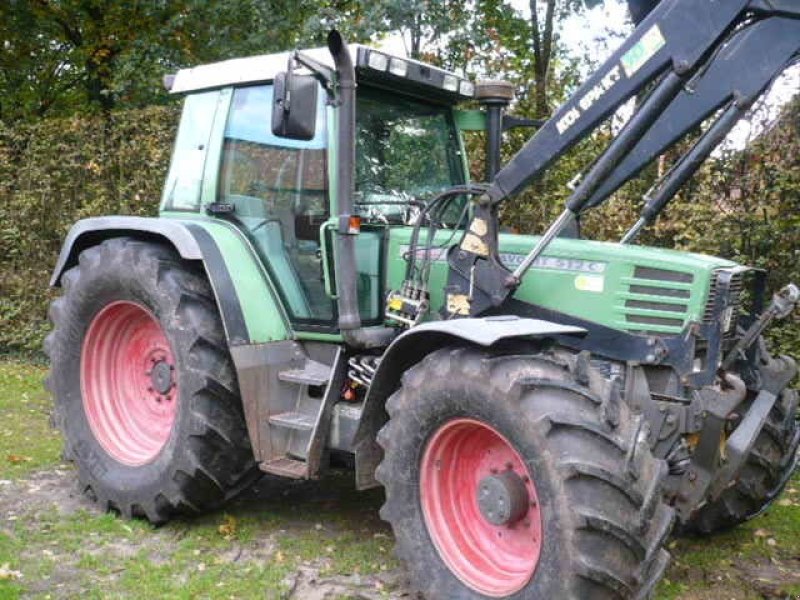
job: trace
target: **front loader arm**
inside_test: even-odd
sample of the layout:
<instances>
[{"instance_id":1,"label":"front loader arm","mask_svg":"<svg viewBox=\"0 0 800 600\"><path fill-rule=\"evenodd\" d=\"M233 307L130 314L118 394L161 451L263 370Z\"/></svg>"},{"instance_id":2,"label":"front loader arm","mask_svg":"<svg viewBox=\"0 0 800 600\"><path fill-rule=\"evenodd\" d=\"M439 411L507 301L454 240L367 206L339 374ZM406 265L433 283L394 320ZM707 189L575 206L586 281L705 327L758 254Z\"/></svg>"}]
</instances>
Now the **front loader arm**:
<instances>
[{"instance_id":1,"label":"front loader arm","mask_svg":"<svg viewBox=\"0 0 800 600\"><path fill-rule=\"evenodd\" d=\"M800 53L800 20L783 17L772 17L757 21L738 30L710 63L661 115L648 132L596 190L587 202L586 208L597 206L627 181L636 176L644 167L722 107L726 110L734 103L737 118L730 121L725 134L762 94L771 83Z\"/></svg>"},{"instance_id":2,"label":"front loader arm","mask_svg":"<svg viewBox=\"0 0 800 600\"><path fill-rule=\"evenodd\" d=\"M667 71L672 71L681 76L688 76L727 35L740 20L749 4L747 0L710 1L706 0L664 0L656 6L615 53L605 62L498 173L488 193L495 202L516 194L576 143L592 131L621 105Z\"/></svg>"},{"instance_id":3,"label":"front loader arm","mask_svg":"<svg viewBox=\"0 0 800 600\"><path fill-rule=\"evenodd\" d=\"M578 90L497 174L484 195L479 198L468 231L461 243L448 254L449 270L446 296L459 310L448 309L448 316L476 316L503 303L519 285L523 276L552 240L573 223L578 215L593 201L599 202L608 195L605 184L619 172L632 176L641 168L634 159L619 169L629 155L642 143L658 148L669 145L730 99L738 88L731 88L730 79L738 76L734 69L715 67L715 59L738 44L731 44L742 30L750 30L736 42L743 46L752 34L762 30L751 25L761 19L776 21L785 16L787 21L800 18L800 7L797 3L760 0L662 0L639 24L631 36ZM649 87L649 92L631 118L592 166L567 201L566 208L512 273L502 263L498 256L497 207L500 202L517 193L576 143L590 133L622 104ZM751 102L795 51L782 46L775 52L764 52L765 62L779 66L759 68L754 80L741 86L743 91L754 91L745 101ZM722 89L712 89L700 99L684 100L685 107L680 109L680 99L689 85L702 80L710 71ZM669 120L663 120L664 130L649 139L662 114L669 112L676 99L684 122L671 132ZM781 33L781 40L790 44L796 27L783 24L791 31ZM701 159L710 144L708 139L692 157ZM683 178L695 168L695 162L688 163L679 174ZM763 34L754 38L771 45L775 40L763 41ZM717 127L715 137L724 128Z\"/></svg>"}]
</instances>

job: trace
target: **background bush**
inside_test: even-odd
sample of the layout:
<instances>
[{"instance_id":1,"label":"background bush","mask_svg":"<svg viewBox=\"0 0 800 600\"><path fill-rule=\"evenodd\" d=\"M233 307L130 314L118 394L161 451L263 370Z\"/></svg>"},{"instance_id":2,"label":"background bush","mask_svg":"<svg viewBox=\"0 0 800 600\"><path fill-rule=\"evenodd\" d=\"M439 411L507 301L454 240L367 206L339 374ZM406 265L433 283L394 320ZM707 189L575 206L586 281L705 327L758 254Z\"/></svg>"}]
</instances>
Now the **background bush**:
<instances>
[{"instance_id":1,"label":"background bush","mask_svg":"<svg viewBox=\"0 0 800 600\"><path fill-rule=\"evenodd\" d=\"M0 295L0 352L38 353L47 330L47 305L52 295L47 283L64 238L71 225L80 218L105 214L155 215L179 117L175 105L114 112L109 115L50 119L0 129ZM770 271L770 291L790 280L800 281L800 99L796 98L778 121L743 152L727 152L709 163L653 227L641 236L642 243L720 255ZM567 192L565 185L605 141L602 135L586 141L574 154L560 163L538 186L509 203L503 216L506 224L522 231L539 232L560 207ZM643 179L622 189L612 201L585 216L583 228L589 238L616 239L635 221L641 202L641 195L655 174L653 168ZM795 324L773 329L773 337L787 351L800 347L800 327ZM472 160L479 174L481 160ZM511 140L510 151L522 141Z\"/></svg>"},{"instance_id":2,"label":"background bush","mask_svg":"<svg viewBox=\"0 0 800 600\"><path fill-rule=\"evenodd\" d=\"M90 216L106 214L156 215L178 116L177 107L162 106L114 113L106 116L79 116L61 119L45 119L32 124L22 124L12 128L0 126L0 278L0 352L39 353L48 327L46 311L52 294L48 287L48 281L66 233L76 220Z\"/></svg>"}]
</instances>

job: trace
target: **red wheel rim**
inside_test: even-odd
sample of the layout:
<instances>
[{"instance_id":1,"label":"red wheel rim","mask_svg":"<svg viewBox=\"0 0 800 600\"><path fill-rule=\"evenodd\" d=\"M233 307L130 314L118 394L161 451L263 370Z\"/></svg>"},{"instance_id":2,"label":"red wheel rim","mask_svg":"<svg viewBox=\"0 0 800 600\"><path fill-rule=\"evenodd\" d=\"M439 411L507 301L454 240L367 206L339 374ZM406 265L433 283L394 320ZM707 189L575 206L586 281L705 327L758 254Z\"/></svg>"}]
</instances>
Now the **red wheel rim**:
<instances>
[{"instance_id":1,"label":"red wheel rim","mask_svg":"<svg viewBox=\"0 0 800 600\"><path fill-rule=\"evenodd\" d=\"M81 386L84 409L93 434L107 453L119 462L131 466L139 466L153 461L167 442L177 413L178 391L175 381L175 362L170 345L159 322L149 310L134 302L118 301L105 306L92 320L83 343L81 363Z\"/></svg>"},{"instance_id":2,"label":"red wheel rim","mask_svg":"<svg viewBox=\"0 0 800 600\"><path fill-rule=\"evenodd\" d=\"M440 556L450 569L464 584L485 595L499 597L518 592L530 581L538 563L542 547L542 526L540 508L533 479L524 461L507 439L487 424L473 419L460 418L449 421L437 430L426 446L421 463L420 498L426 525ZM478 486L485 477L512 470L524 483L527 494L527 508L522 517L512 523L501 525L491 524L481 512L478 502Z\"/></svg>"}]
</instances>

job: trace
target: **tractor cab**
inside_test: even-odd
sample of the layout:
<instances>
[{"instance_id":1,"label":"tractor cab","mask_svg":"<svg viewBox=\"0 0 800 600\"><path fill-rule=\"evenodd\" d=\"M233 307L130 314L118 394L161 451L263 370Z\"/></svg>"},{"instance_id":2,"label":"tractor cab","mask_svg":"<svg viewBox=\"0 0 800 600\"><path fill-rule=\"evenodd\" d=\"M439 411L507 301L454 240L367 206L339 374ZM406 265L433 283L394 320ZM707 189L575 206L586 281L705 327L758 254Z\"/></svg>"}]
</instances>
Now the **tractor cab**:
<instances>
[{"instance_id":1,"label":"tractor cab","mask_svg":"<svg viewBox=\"0 0 800 600\"><path fill-rule=\"evenodd\" d=\"M257 252L279 292L295 330L336 331L336 281L332 233L338 226L335 182L346 162L336 155L334 106L322 83L311 79L306 68L293 72L295 83L304 77L303 88L294 90L293 116L303 122L300 136L271 127L283 110L289 53L284 53L222 62L179 71L169 82L170 91L187 95L161 208L161 216L185 218L187 213L211 214L240 229ZM357 79L353 214L360 234L355 239L359 315L364 324L377 324L383 321L384 241L387 226L411 226L424 202L441 191L468 182L467 162L452 106L474 96L473 83L454 74L417 61L394 57L360 45L349 48ZM302 54L322 69L331 62L328 49L313 49ZM447 221L456 226L466 198L452 205Z\"/></svg>"}]
</instances>

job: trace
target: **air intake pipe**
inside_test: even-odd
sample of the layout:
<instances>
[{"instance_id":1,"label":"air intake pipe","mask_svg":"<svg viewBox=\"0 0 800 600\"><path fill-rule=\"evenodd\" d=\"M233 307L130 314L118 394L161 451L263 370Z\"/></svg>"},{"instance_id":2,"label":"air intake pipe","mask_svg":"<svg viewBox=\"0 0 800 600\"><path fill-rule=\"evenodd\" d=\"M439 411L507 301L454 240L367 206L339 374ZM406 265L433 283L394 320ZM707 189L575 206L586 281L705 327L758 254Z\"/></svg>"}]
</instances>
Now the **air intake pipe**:
<instances>
[{"instance_id":1,"label":"air intake pipe","mask_svg":"<svg viewBox=\"0 0 800 600\"><path fill-rule=\"evenodd\" d=\"M485 171L485 181L491 181L500 168L500 151L502 142L503 122L503 113L510 103L514 96L514 87L510 82L499 80L485 80L477 82L475 93L476 100L486 109L486 148Z\"/></svg>"},{"instance_id":2,"label":"air intake pipe","mask_svg":"<svg viewBox=\"0 0 800 600\"><path fill-rule=\"evenodd\" d=\"M338 298L338 321L340 330L344 331L358 329L361 325L357 297L357 270L355 248L356 237L349 232L349 221L354 212L353 196L354 192L355 139L355 72L350 53L345 41L338 31L332 29L327 38L328 49L333 58L338 78L337 82L339 105L337 109L336 135L337 139L337 165L336 198L339 217L339 226L335 238L337 252L335 264L336 283Z\"/></svg>"},{"instance_id":3,"label":"air intake pipe","mask_svg":"<svg viewBox=\"0 0 800 600\"><path fill-rule=\"evenodd\" d=\"M350 52L345 40L338 31L332 29L327 38L328 49L333 59L337 75L337 94L338 100L336 128L337 161L336 196L338 215L338 226L335 236L336 251L335 272L339 328L346 344L355 348L384 347L396 334L395 329L383 327L362 327L358 303L357 279L358 272L355 248L357 232L351 230L351 217L355 216L354 203L355 139L356 85L355 72Z\"/></svg>"}]
</instances>

